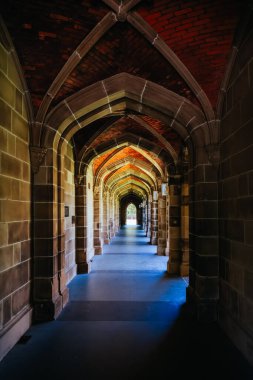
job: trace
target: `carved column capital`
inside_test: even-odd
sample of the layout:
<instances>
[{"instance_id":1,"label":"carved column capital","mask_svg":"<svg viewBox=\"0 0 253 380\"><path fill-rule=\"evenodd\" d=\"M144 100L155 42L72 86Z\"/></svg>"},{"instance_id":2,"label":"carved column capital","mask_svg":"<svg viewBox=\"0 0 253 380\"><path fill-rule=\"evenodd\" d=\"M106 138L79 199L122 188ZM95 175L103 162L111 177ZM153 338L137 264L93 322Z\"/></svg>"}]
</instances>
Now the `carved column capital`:
<instances>
[{"instance_id":1,"label":"carved column capital","mask_svg":"<svg viewBox=\"0 0 253 380\"><path fill-rule=\"evenodd\" d=\"M74 177L74 181L76 186L80 186L84 184L84 176L82 175L77 175Z\"/></svg>"},{"instance_id":2,"label":"carved column capital","mask_svg":"<svg viewBox=\"0 0 253 380\"><path fill-rule=\"evenodd\" d=\"M45 157L47 152L47 148L44 148L36 146L30 146L30 153L31 165L32 171L34 174L38 172L41 165L44 160Z\"/></svg>"},{"instance_id":3,"label":"carved column capital","mask_svg":"<svg viewBox=\"0 0 253 380\"><path fill-rule=\"evenodd\" d=\"M94 195L94 196L98 196L99 194L99 187L97 186L95 186L93 191Z\"/></svg>"}]
</instances>

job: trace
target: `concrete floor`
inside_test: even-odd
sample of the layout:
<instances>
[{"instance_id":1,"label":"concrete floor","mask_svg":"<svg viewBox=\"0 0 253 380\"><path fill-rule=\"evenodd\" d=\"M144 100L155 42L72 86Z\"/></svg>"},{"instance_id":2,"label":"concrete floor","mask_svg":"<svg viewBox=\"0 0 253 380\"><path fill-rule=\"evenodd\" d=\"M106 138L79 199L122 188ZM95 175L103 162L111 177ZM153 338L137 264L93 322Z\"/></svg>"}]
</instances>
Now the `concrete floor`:
<instances>
[{"instance_id":1,"label":"concrete floor","mask_svg":"<svg viewBox=\"0 0 253 380\"><path fill-rule=\"evenodd\" d=\"M218 378L244 380L253 379L253 370L215 324L199 324L188 315L185 305L185 297L186 279L170 277L166 274L166 266L167 258L155 255L155 247L149 245L143 231L133 226L128 226L121 230L117 237L104 250L104 255L94 257L91 274L77 276L70 284L70 302L55 322L34 325L26 334L27 339L26 343L16 345L0 364L0 380L47 379L82 379L86 380L109 379L125 380L140 379L168 379L175 375L179 380L191 375L200 380Z\"/></svg>"}]
</instances>

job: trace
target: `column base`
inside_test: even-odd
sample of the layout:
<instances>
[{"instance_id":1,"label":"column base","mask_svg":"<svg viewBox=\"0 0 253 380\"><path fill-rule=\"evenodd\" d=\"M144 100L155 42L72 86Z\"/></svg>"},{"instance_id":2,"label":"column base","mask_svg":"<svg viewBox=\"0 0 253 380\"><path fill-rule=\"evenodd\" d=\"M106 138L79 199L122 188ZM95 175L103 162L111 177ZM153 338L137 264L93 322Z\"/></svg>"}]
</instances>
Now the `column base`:
<instances>
[{"instance_id":1,"label":"column base","mask_svg":"<svg viewBox=\"0 0 253 380\"><path fill-rule=\"evenodd\" d=\"M189 264L187 263L182 263L180 266L180 274L182 277L189 276Z\"/></svg>"},{"instance_id":2,"label":"column base","mask_svg":"<svg viewBox=\"0 0 253 380\"><path fill-rule=\"evenodd\" d=\"M94 254L97 255L101 255L102 253L102 247L94 247Z\"/></svg>"},{"instance_id":3,"label":"column base","mask_svg":"<svg viewBox=\"0 0 253 380\"><path fill-rule=\"evenodd\" d=\"M66 287L62 292L62 310L65 307L69 300L69 289Z\"/></svg>"},{"instance_id":4,"label":"column base","mask_svg":"<svg viewBox=\"0 0 253 380\"><path fill-rule=\"evenodd\" d=\"M91 262L86 263L86 262L82 263L78 263L77 266L77 274L82 274L89 273L91 270Z\"/></svg>"},{"instance_id":5,"label":"column base","mask_svg":"<svg viewBox=\"0 0 253 380\"><path fill-rule=\"evenodd\" d=\"M150 242L151 245L157 245L158 241L158 239L156 238L152 238Z\"/></svg>"},{"instance_id":6,"label":"column base","mask_svg":"<svg viewBox=\"0 0 253 380\"><path fill-rule=\"evenodd\" d=\"M62 295L58 295L58 297L54 300L47 300L35 301L34 303L33 316L33 320L37 322L42 322L46 321L55 320L59 315L64 307L67 303L69 298L69 292L68 288L66 288L63 293Z\"/></svg>"},{"instance_id":7,"label":"column base","mask_svg":"<svg viewBox=\"0 0 253 380\"><path fill-rule=\"evenodd\" d=\"M179 275L180 271L180 264L177 262L172 262L169 260L167 264L167 272L170 274Z\"/></svg>"},{"instance_id":8,"label":"column base","mask_svg":"<svg viewBox=\"0 0 253 380\"><path fill-rule=\"evenodd\" d=\"M165 256L165 247L158 246L157 250L157 254L160 256Z\"/></svg>"}]
</instances>

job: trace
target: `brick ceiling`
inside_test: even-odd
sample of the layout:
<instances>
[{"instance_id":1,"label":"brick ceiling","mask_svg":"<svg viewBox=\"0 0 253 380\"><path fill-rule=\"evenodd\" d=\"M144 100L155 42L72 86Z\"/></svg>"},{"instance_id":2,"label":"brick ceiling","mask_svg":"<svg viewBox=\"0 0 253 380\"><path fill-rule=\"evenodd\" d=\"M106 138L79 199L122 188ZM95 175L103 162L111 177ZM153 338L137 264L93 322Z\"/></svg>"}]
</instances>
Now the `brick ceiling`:
<instances>
[{"instance_id":1,"label":"brick ceiling","mask_svg":"<svg viewBox=\"0 0 253 380\"><path fill-rule=\"evenodd\" d=\"M95 46L89 53L80 63L65 82L61 90L53 103L55 104L80 89L111 76L122 72L126 72L133 75L137 75L145 79L155 82L194 101L194 96L186 84L177 73L159 52L155 50L145 38L129 24L121 23L117 23Z\"/></svg>"},{"instance_id":2,"label":"brick ceiling","mask_svg":"<svg viewBox=\"0 0 253 380\"><path fill-rule=\"evenodd\" d=\"M91 124L87 127L79 131L75 136L76 145L80 147L82 146L82 141L89 142L90 147L96 147L107 142L108 146L113 140L122 138L125 135L129 133L150 141L157 146L163 147L162 143L152 134L152 130L156 131L162 136L168 140L176 151L179 152L181 144L181 141L177 133L171 128L160 121L145 115L139 117L151 127L151 131L146 129L134 119L130 117L124 117L118 118L114 117L101 119Z\"/></svg>"},{"instance_id":3,"label":"brick ceiling","mask_svg":"<svg viewBox=\"0 0 253 380\"><path fill-rule=\"evenodd\" d=\"M71 0L28 0L11 0L1 3L0 10L18 54L31 96L35 118L41 104L57 75L75 51L77 47L92 30L112 10L109 5L112 0ZM177 56L195 79L200 87L206 94L215 111L222 79L224 75L237 23L239 18L241 1L237 0L141 0L129 12L138 16L152 28L157 38L162 39ZM155 38L152 44L129 22L117 22L103 34L63 81L49 106L49 111L61 101L85 87L119 73L126 72L156 83L198 104L198 100L185 81L155 47ZM159 148L165 149L164 138L178 155L183 143L168 120L168 125L145 115L139 115L139 122L133 119L129 117L109 117L96 121L78 132L74 138L75 147L78 153L85 144L96 148L102 144L109 145L114 141L130 134L149 142ZM129 147L116 154L110 161L117 162L119 158L137 155L140 160L148 160L144 156ZM93 162L95 171L110 154L106 153ZM127 5L131 0L113 2L121 7ZM151 151L150 156L162 166L161 158L156 157ZM147 127L143 128L143 122Z\"/></svg>"},{"instance_id":4,"label":"brick ceiling","mask_svg":"<svg viewBox=\"0 0 253 380\"><path fill-rule=\"evenodd\" d=\"M128 147L124 147L120 150L116 152L115 153L111 158L109 158L111 151L110 153L106 153L98 157L94 160L93 167L94 173L95 175L98 168L106 159L106 162L107 166L112 166L112 163L113 164L117 165L122 159L128 161L126 160L130 160L136 161L134 160L141 161L149 166L152 161L151 162L150 159L155 161L162 169L164 169L164 165L163 161L156 156L150 152L148 154L148 158L144 156L141 152L137 151L132 147Z\"/></svg>"}]
</instances>

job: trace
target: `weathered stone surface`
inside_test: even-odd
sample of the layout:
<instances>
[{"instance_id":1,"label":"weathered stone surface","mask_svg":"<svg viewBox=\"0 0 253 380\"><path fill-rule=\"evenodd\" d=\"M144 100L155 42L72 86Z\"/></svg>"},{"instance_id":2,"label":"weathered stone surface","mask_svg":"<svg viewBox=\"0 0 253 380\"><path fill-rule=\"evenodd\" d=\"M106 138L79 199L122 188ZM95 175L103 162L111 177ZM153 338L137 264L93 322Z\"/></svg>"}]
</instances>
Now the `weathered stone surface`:
<instances>
[{"instance_id":1,"label":"weathered stone surface","mask_svg":"<svg viewBox=\"0 0 253 380\"><path fill-rule=\"evenodd\" d=\"M28 282L28 267L29 263L25 262L1 273L0 274L0 295L1 299L12 293L12 292Z\"/></svg>"},{"instance_id":2,"label":"weathered stone surface","mask_svg":"<svg viewBox=\"0 0 253 380\"><path fill-rule=\"evenodd\" d=\"M26 285L15 292L12 296L12 311L13 315L17 314L21 309L30 303L31 286L32 285L28 284Z\"/></svg>"},{"instance_id":3,"label":"weathered stone surface","mask_svg":"<svg viewBox=\"0 0 253 380\"><path fill-rule=\"evenodd\" d=\"M28 126L26 121L15 112L13 110L12 115L12 129L13 133L17 135L20 138L27 142L28 142Z\"/></svg>"},{"instance_id":4,"label":"weathered stone surface","mask_svg":"<svg viewBox=\"0 0 253 380\"><path fill-rule=\"evenodd\" d=\"M0 272L7 269L13 265L13 247L11 246L6 246L1 248L0 249Z\"/></svg>"}]
</instances>

